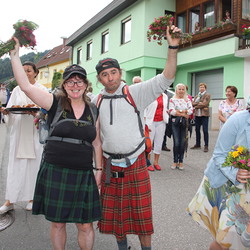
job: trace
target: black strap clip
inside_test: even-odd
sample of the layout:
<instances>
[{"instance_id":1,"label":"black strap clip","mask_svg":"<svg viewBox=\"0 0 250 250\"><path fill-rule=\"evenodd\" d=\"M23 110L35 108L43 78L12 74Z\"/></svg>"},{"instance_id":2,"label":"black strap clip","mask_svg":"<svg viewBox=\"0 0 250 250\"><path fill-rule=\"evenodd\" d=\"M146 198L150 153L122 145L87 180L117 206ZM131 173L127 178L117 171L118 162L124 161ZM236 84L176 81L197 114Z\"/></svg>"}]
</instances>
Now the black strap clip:
<instances>
[{"instance_id":1,"label":"black strap clip","mask_svg":"<svg viewBox=\"0 0 250 250\"><path fill-rule=\"evenodd\" d=\"M124 172L112 172L111 175L113 178L123 178L124 176Z\"/></svg>"}]
</instances>

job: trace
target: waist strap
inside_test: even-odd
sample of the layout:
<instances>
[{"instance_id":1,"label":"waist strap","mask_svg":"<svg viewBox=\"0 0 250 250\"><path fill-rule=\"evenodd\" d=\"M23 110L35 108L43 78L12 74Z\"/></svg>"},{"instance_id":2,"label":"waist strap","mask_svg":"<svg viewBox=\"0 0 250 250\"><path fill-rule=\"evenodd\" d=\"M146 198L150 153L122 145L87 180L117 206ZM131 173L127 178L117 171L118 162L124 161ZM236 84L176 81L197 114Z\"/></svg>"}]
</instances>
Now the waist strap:
<instances>
[{"instance_id":1,"label":"waist strap","mask_svg":"<svg viewBox=\"0 0 250 250\"><path fill-rule=\"evenodd\" d=\"M132 164L131 163L128 157L131 155L132 155L141 148L142 145L145 145L145 137L139 145L138 145L136 149L129 153L125 154L115 154L104 151L103 152L109 155L109 157L106 162L106 178L105 182L106 184L110 184L111 170L111 163L112 159L122 159L124 158L126 162L127 167L128 167Z\"/></svg>"},{"instance_id":2,"label":"waist strap","mask_svg":"<svg viewBox=\"0 0 250 250\"><path fill-rule=\"evenodd\" d=\"M124 176L124 172L112 172L112 177L115 178L123 178Z\"/></svg>"},{"instance_id":3,"label":"waist strap","mask_svg":"<svg viewBox=\"0 0 250 250\"><path fill-rule=\"evenodd\" d=\"M84 140L76 139L72 138L60 137L56 136L52 136L46 139L49 141L57 141L71 143L76 144L80 144L78 145L82 144L86 145L90 147L93 147L92 144Z\"/></svg>"}]
</instances>

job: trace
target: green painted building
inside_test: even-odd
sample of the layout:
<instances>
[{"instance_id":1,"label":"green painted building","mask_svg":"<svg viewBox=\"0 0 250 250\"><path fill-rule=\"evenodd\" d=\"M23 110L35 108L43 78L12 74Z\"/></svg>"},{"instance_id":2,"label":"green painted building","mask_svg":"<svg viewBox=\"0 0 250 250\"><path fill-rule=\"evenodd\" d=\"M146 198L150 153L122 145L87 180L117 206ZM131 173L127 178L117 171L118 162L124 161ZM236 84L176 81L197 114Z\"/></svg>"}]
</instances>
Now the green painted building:
<instances>
[{"instance_id":1,"label":"green painted building","mask_svg":"<svg viewBox=\"0 0 250 250\"><path fill-rule=\"evenodd\" d=\"M82 66L87 70L89 79L92 83L94 89L94 93L98 93L102 87L100 83L97 84L95 66L99 60L108 57L112 57L118 59L123 70L124 68L123 78L129 85L134 75L140 75L145 81L161 71L165 65L167 54L167 42L160 46L154 41L148 42L146 34L150 23L157 17L162 16L167 13L172 13L176 18L177 25L182 26L182 14L178 15L176 11L178 4L178 0L115 0L106 7L86 23L66 40L66 45L73 47L72 61ZM225 87L232 84L238 88L238 97L246 100L250 92L250 85L248 82L250 72L249 68L250 64L250 49L242 49L241 46L242 39L235 35L237 31L233 27L229 33L222 29L220 35L216 35L213 39L209 38L194 42L192 46L188 44L181 48L178 55L178 68L174 84L183 83L189 85L189 93L194 96L198 91L198 83L205 82L212 97L211 106L211 122L210 127L213 129L219 129L219 124L217 116L219 103L225 96Z\"/></svg>"}]
</instances>

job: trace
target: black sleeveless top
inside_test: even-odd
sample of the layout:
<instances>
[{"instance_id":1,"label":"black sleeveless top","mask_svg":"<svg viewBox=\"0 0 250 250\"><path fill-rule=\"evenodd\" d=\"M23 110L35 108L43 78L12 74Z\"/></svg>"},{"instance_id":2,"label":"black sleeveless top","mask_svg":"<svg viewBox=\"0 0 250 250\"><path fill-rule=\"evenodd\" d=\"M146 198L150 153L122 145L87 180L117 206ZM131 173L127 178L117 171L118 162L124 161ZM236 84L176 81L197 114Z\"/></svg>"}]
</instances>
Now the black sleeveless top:
<instances>
[{"instance_id":1,"label":"black sleeveless top","mask_svg":"<svg viewBox=\"0 0 250 250\"><path fill-rule=\"evenodd\" d=\"M93 168L93 148L88 145L84 144L76 144L67 142L53 141L47 141L45 148L44 160L49 163L65 168L74 169L89 170ZM96 137L96 128L94 125L94 119L92 116L89 106L86 103L85 109L82 115L79 120L76 119L73 112L68 112L64 111L58 121L68 118L69 119L74 119L74 121L67 121L59 123L54 129L51 136L55 136L62 137L77 139L86 141L92 144L92 143ZM49 119L52 121L57 109L58 101L54 96L53 104L51 108L48 112ZM81 123L79 121L86 121L89 123Z\"/></svg>"}]
</instances>

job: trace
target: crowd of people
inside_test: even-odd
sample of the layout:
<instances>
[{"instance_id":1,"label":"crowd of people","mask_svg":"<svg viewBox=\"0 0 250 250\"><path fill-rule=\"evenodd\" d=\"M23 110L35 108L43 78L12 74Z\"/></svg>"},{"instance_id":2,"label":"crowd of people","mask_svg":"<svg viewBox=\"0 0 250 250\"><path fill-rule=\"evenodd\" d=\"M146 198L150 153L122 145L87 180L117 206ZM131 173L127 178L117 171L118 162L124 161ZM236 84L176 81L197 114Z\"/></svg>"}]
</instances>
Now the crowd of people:
<instances>
[{"instance_id":1,"label":"crowd of people","mask_svg":"<svg viewBox=\"0 0 250 250\"><path fill-rule=\"evenodd\" d=\"M26 209L31 210L34 215L42 214L51 223L50 236L53 249L65 249L67 238L66 223L75 223L78 231L78 244L81 249L93 249L95 235L92 222L98 221L99 233L115 235L119 250L128 249L127 235L132 234L138 235L142 250L151 250L151 237L154 232L150 178L148 171L161 170L159 160L162 150L170 151L166 146L166 136L173 137L173 162L169 168L184 170L184 155L188 145L187 141L191 120L195 121L196 143L191 149L201 149L201 126L204 134L204 153L209 151L209 115L210 95L207 91L206 83L199 83L199 93L193 98L187 93L188 87L182 83L176 84L174 95L170 97L165 91L174 83L180 38L170 35L170 28L173 33L182 31L176 26L167 27L168 54L166 64L162 73L144 82L139 75L133 78L133 84L128 87L122 79L122 72L119 62L113 58L106 58L99 61L96 66L97 78L104 88L98 95L93 95L86 70L77 64L70 65L65 69L60 87L56 92L50 93L36 81L38 71L33 63L27 62L22 65L19 55L19 41L14 37L16 44L10 55L13 72L18 85L13 91L9 100L2 93L3 99L1 112L8 117L8 122L10 147L8 157L8 169L5 202L0 208L0 215L14 209L14 203L21 201L28 202ZM210 230L214 225L215 241L211 243L210 249L227 249L244 245L250 245L250 227L241 223L240 231L232 222L229 227L228 222L239 206L238 201L247 196L248 190L243 188L250 177L250 171L222 166L226 156L235 144L250 148L249 129L250 98L246 110L240 100L236 99L238 89L234 86L226 86L226 99L221 102L218 108L218 118L221 122L221 129L212 158L209 162L199 189L187 208L188 212L196 222ZM47 111L48 135L44 146L39 143L38 132L34 122L37 112L24 112L20 114L14 114L8 109L16 105L21 105L34 104ZM152 151L145 155L145 129L142 124L147 126L152 146ZM213 225L208 225L208 220L214 220Z\"/></svg>"}]
</instances>

